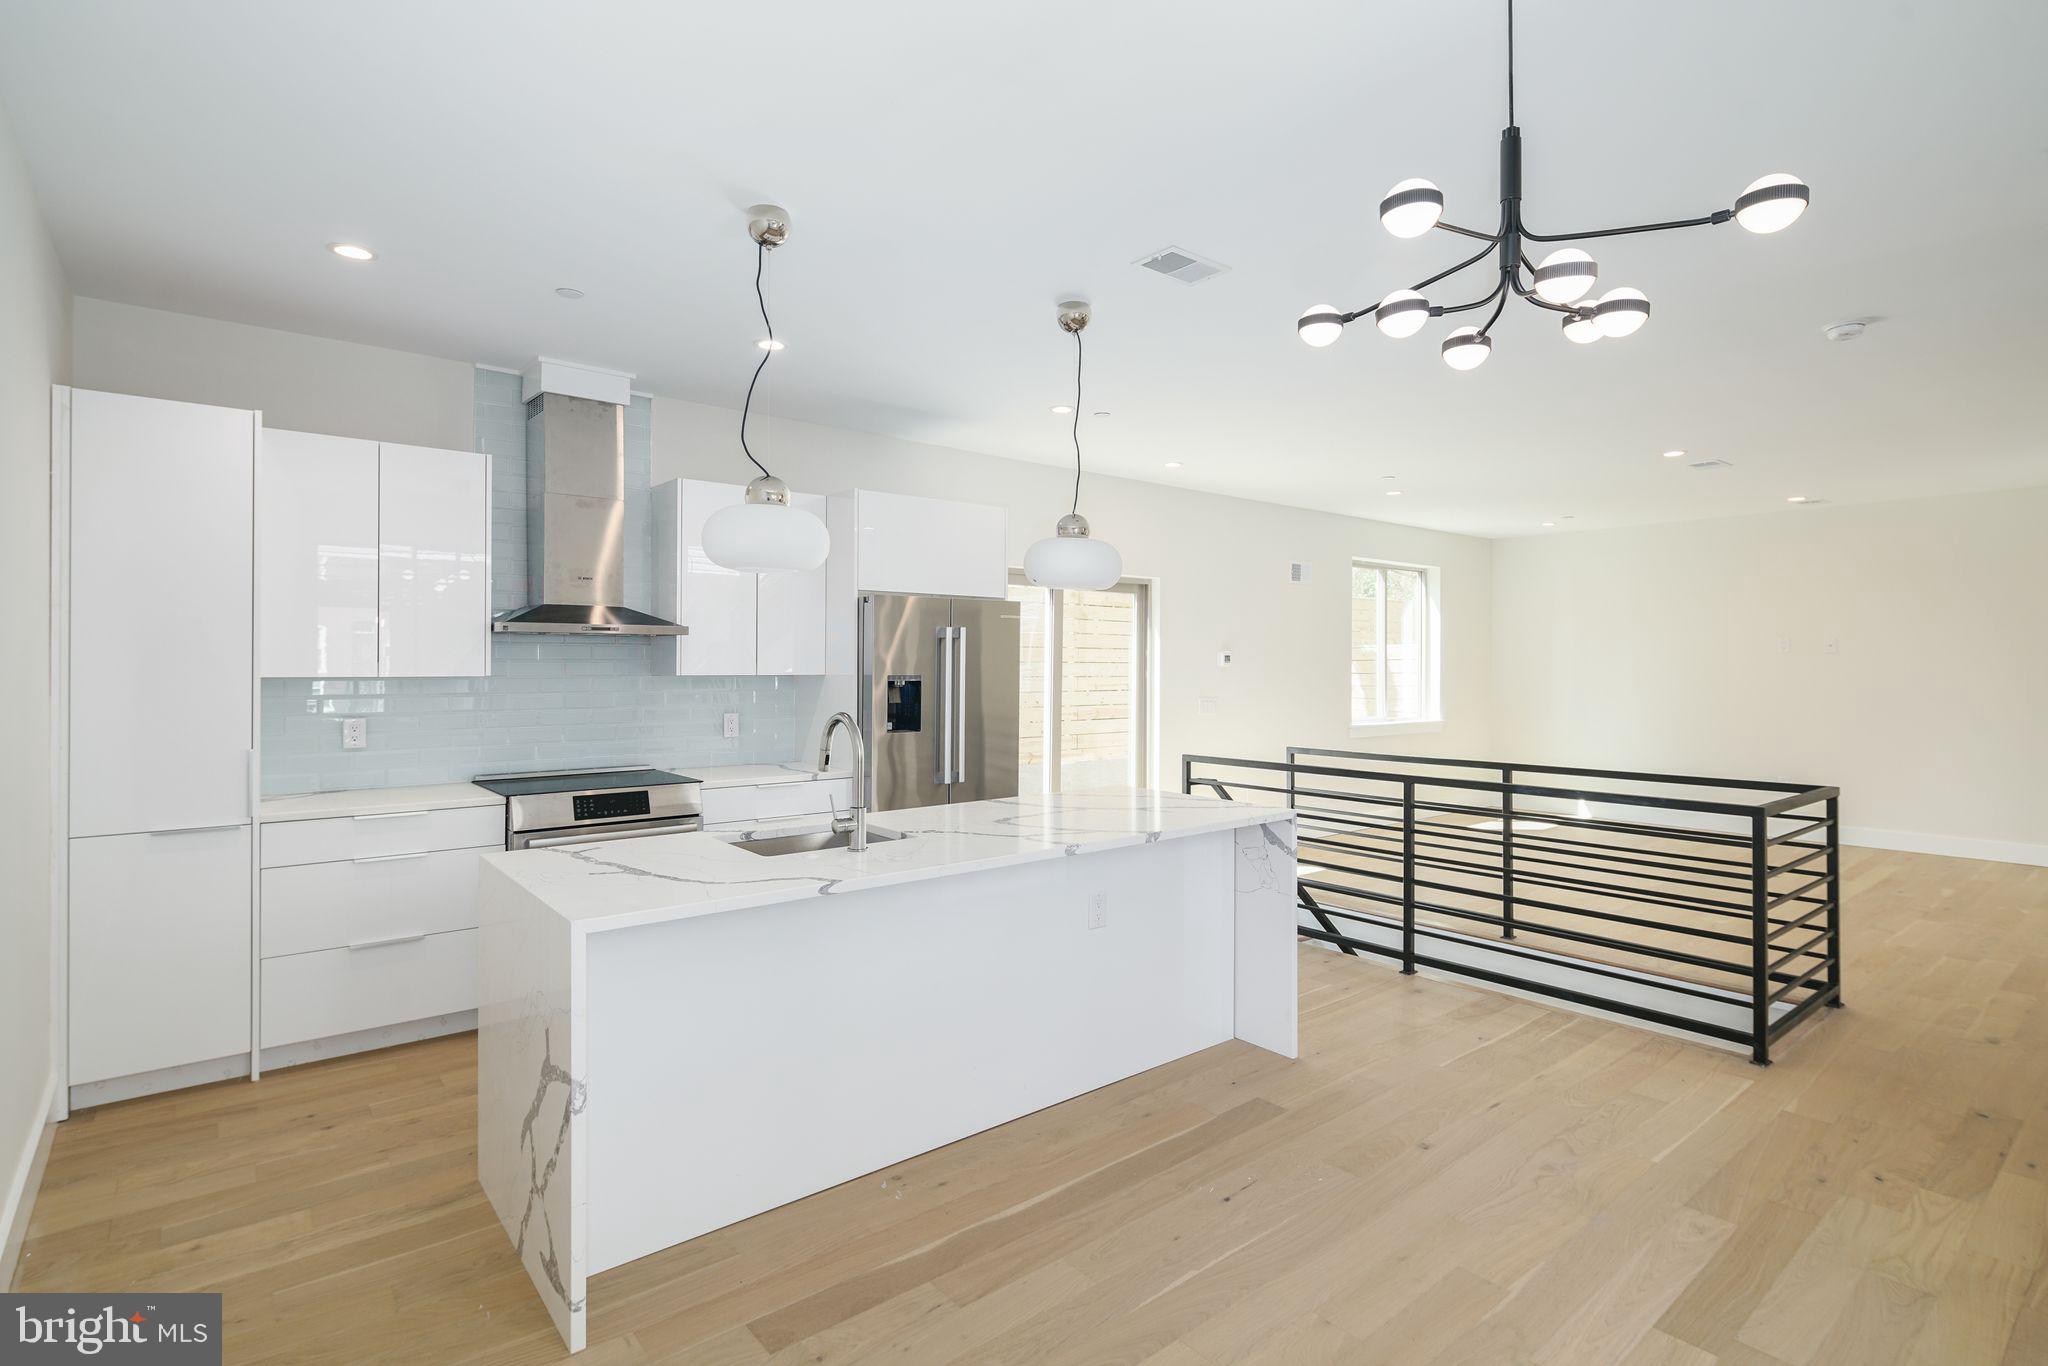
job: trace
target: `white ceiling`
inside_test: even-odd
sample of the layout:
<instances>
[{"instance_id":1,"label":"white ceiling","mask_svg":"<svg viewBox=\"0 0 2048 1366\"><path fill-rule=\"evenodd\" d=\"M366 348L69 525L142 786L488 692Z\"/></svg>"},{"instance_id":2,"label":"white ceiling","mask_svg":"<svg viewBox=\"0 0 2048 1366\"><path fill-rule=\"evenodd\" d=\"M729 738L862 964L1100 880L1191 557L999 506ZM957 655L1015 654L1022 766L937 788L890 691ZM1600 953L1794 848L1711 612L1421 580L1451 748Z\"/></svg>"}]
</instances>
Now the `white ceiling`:
<instances>
[{"instance_id":1,"label":"white ceiling","mask_svg":"<svg viewBox=\"0 0 2048 1366\"><path fill-rule=\"evenodd\" d=\"M1515 305L1484 368L1457 375L1435 355L1446 322L1398 344L1362 325L1323 352L1297 343L1292 319L1313 301L1355 308L1458 259L1462 238L1391 239L1373 209L1392 181L1421 174L1444 186L1455 221L1491 225L1505 62L1498 0L935 3L510 3L506 0L0 0L0 87L77 293L501 365L549 354L632 371L652 390L736 407L757 356L743 206L771 198L793 211L794 236L769 267L778 329L790 342L763 385L775 413L1056 464L1072 356L1051 304L1074 291L1095 301L1086 410L1090 465L1132 477L1460 531L1500 536L1781 508L1790 493L1846 501L2048 483L2048 388L2040 378L2048 232L2048 6L2033 0L1524 1L1517 106L1527 146L1526 218L1541 231L1711 212L1761 173L1790 169L1814 185L1813 208L1787 233L1758 238L1732 225L1593 244L1607 284L1644 288L1656 312L1635 338L1573 347L1548 315ZM1169 243L1227 263L1229 273L1188 287L1131 264ZM1657 455L1672 446L1733 460L1734 469L1697 474ZM1827 344L1823 323L1880 318L1860 342ZM370 243L380 259L350 266L322 249L334 239Z\"/></svg>"}]
</instances>

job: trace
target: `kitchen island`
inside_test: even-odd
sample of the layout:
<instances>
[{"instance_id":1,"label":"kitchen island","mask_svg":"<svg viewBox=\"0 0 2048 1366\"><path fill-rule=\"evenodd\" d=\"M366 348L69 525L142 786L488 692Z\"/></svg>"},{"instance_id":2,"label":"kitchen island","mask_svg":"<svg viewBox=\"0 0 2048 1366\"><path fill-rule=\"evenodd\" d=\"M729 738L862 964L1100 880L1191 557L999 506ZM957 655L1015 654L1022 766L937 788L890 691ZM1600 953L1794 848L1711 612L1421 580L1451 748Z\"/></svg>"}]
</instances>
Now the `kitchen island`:
<instances>
[{"instance_id":1,"label":"kitchen island","mask_svg":"<svg viewBox=\"0 0 2048 1366\"><path fill-rule=\"evenodd\" d=\"M479 1178L571 1352L584 1347L588 1276L1235 1037L1290 1058L1296 1051L1294 814L1179 793L1111 792L1007 798L875 815L868 848L761 855L733 836L685 834L487 855L480 885Z\"/></svg>"}]
</instances>

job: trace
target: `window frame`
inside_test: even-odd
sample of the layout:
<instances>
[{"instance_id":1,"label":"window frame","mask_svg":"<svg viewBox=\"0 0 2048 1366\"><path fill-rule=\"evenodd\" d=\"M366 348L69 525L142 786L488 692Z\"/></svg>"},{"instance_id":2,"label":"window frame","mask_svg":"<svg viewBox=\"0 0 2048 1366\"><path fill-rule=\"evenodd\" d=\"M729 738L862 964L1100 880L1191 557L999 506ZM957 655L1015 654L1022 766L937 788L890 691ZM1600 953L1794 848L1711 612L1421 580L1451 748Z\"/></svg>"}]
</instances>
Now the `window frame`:
<instances>
[{"instance_id":1,"label":"window frame","mask_svg":"<svg viewBox=\"0 0 2048 1366\"><path fill-rule=\"evenodd\" d=\"M1127 594L1133 598L1135 646L1132 729L1136 738L1131 786L1141 790L1153 784L1152 753L1153 582L1149 579L1126 577L1099 592ZM1032 583L1019 568L1009 572L1009 587L1033 588L1046 594L1045 729L1043 741L1046 758L1046 793L1062 793L1060 720L1063 701L1063 656L1061 645L1064 626L1064 590Z\"/></svg>"},{"instance_id":2,"label":"window frame","mask_svg":"<svg viewBox=\"0 0 2048 1366\"><path fill-rule=\"evenodd\" d=\"M1352 556L1348 569L1370 569L1380 574L1376 603L1376 694L1383 709L1389 695L1387 685L1386 615L1388 598L1385 576L1387 569L1418 572L1423 594L1421 644L1423 715L1411 718L1358 720L1350 714L1351 685L1356 676L1354 646L1350 636L1352 597L1347 574L1346 621L1347 641L1346 708L1349 733L1355 738L1441 732L1444 724L1441 687L1441 572L1437 566L1365 556Z\"/></svg>"}]
</instances>

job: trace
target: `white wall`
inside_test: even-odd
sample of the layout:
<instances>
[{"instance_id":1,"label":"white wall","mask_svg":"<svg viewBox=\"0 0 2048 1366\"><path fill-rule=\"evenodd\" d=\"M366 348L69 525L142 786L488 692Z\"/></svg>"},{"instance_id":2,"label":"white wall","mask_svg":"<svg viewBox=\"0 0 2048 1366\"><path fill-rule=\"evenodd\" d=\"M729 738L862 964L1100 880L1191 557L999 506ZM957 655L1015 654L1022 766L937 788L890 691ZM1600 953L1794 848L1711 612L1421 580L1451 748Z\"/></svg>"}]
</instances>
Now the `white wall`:
<instances>
[{"instance_id":1,"label":"white wall","mask_svg":"<svg viewBox=\"0 0 2048 1366\"><path fill-rule=\"evenodd\" d=\"M1155 579L1159 646L1158 782L1177 787L1180 755L1187 752L1281 759L1288 743L1483 756L1491 752L1487 696L1490 642L1491 550L1489 541L1110 478L1087 476L1080 501L1095 534L1118 547L1128 576ZM1008 512L1008 559L1013 568L1068 508L1072 468L1026 463L812 424L757 417L749 431L755 449L793 488L820 493L860 487L1000 505ZM1445 726L1434 734L1366 739L1350 735L1348 711L1348 565L1356 555L1441 567ZM752 472L738 448L736 411L656 396L653 480L690 477L740 483ZM1296 559L1312 566L1308 584L1290 584L1287 566ZM1236 656L1228 670L1215 662L1224 647ZM1200 710L1203 697L1216 699L1213 714Z\"/></svg>"},{"instance_id":2,"label":"white wall","mask_svg":"<svg viewBox=\"0 0 2048 1366\"><path fill-rule=\"evenodd\" d=\"M1493 748L1506 758L1840 785L1850 842L2048 864L2048 489L1875 504L1792 508L1766 515L1494 543Z\"/></svg>"},{"instance_id":3,"label":"white wall","mask_svg":"<svg viewBox=\"0 0 2048 1366\"><path fill-rule=\"evenodd\" d=\"M50 386L67 379L69 296L61 266L40 215L7 115L0 107L0 585L0 747L0 975L0 1290L6 1287L18 1236L17 1206L46 1117L54 1074L51 1055L49 592L49 520Z\"/></svg>"},{"instance_id":4,"label":"white wall","mask_svg":"<svg viewBox=\"0 0 2048 1366\"><path fill-rule=\"evenodd\" d=\"M473 450L474 367L462 362L80 297L74 301L71 382L82 388L261 410L267 427L379 439L449 449Z\"/></svg>"}]
</instances>

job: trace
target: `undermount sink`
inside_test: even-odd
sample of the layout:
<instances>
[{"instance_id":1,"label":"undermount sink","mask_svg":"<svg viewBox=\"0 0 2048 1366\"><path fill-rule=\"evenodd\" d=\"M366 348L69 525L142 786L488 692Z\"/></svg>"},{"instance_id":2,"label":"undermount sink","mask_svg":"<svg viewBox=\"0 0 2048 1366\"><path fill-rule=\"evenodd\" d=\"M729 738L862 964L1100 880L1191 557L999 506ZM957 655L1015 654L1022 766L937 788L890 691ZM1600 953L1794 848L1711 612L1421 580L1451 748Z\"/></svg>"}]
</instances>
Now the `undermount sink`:
<instances>
[{"instance_id":1,"label":"undermount sink","mask_svg":"<svg viewBox=\"0 0 2048 1366\"><path fill-rule=\"evenodd\" d=\"M852 840L851 832L817 831L764 839L736 841L734 847L759 855L768 856L848 848ZM900 834L870 828L866 838L870 845L903 838Z\"/></svg>"}]
</instances>

